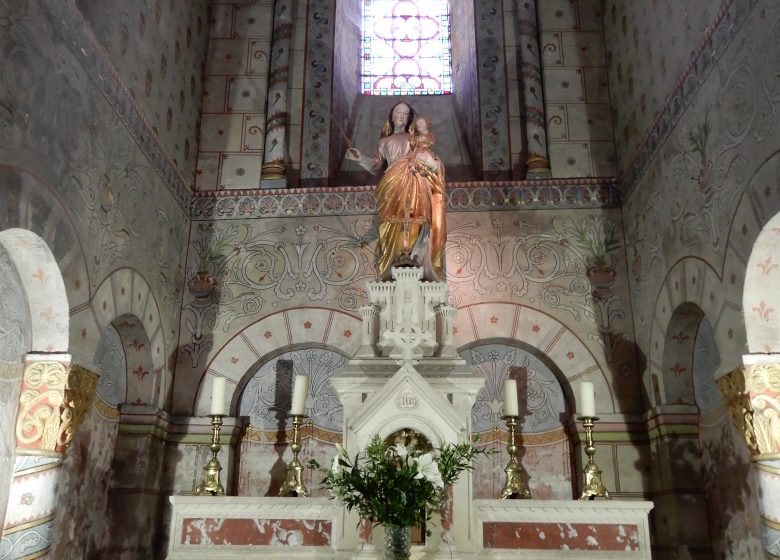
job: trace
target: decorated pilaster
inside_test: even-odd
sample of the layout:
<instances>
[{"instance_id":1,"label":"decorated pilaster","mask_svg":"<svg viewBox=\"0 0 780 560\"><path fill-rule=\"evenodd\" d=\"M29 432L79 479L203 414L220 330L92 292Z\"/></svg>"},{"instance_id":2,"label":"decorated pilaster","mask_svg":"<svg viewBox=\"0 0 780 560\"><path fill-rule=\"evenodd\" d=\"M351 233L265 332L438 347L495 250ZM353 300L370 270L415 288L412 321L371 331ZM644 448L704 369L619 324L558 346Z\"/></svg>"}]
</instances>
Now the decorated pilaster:
<instances>
[{"instance_id":1,"label":"decorated pilaster","mask_svg":"<svg viewBox=\"0 0 780 560\"><path fill-rule=\"evenodd\" d=\"M743 356L744 369L738 369L718 380L721 392L729 407L730 414L743 435L754 463L758 488L759 510L761 518L762 542L765 551L771 558L780 558L780 354L750 354Z\"/></svg>"},{"instance_id":2,"label":"decorated pilaster","mask_svg":"<svg viewBox=\"0 0 780 560\"><path fill-rule=\"evenodd\" d=\"M49 554L53 533L53 523L57 501L56 491L64 454L87 410L95 391L97 376L78 366L71 369L71 357L67 354L29 354L25 361L15 432L16 440L16 457L13 477L3 531L3 559L40 558Z\"/></svg>"},{"instance_id":3,"label":"decorated pilaster","mask_svg":"<svg viewBox=\"0 0 780 560\"><path fill-rule=\"evenodd\" d=\"M260 188L283 188L287 186L285 159L288 148L288 127L289 115L287 111L287 93L289 77L290 46L293 28L292 17L292 0L276 0L274 6L274 16L267 100L265 142Z\"/></svg>"},{"instance_id":4,"label":"decorated pilaster","mask_svg":"<svg viewBox=\"0 0 780 560\"><path fill-rule=\"evenodd\" d=\"M515 0L515 8L518 19L518 50L517 55L519 62L522 92L522 109L521 114L525 116L524 124L526 140L526 179L545 179L551 177L546 134L546 124L542 77L536 0Z\"/></svg>"}]
</instances>

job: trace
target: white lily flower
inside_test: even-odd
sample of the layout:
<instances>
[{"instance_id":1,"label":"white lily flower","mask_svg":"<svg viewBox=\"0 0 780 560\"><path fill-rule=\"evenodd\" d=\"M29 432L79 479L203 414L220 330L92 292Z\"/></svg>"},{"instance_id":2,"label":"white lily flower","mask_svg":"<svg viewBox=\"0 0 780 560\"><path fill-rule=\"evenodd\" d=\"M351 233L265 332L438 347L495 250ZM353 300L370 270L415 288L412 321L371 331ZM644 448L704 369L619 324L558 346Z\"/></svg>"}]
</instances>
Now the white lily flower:
<instances>
[{"instance_id":1,"label":"white lily flower","mask_svg":"<svg viewBox=\"0 0 780 560\"><path fill-rule=\"evenodd\" d=\"M406 459L408 455L408 450L404 444L398 444L392 447L392 448L395 455L402 459Z\"/></svg>"},{"instance_id":2,"label":"white lily flower","mask_svg":"<svg viewBox=\"0 0 780 560\"><path fill-rule=\"evenodd\" d=\"M433 484L435 488L440 489L444 486L442 478L438 466L431 453L426 453L415 459L418 473L415 475L415 479L424 478Z\"/></svg>"},{"instance_id":3,"label":"white lily flower","mask_svg":"<svg viewBox=\"0 0 780 560\"><path fill-rule=\"evenodd\" d=\"M336 443L335 445L337 449L339 455L346 460L350 459L349 458L345 449L340 443Z\"/></svg>"},{"instance_id":4,"label":"white lily flower","mask_svg":"<svg viewBox=\"0 0 780 560\"><path fill-rule=\"evenodd\" d=\"M340 462L340 457L341 456L337 455L333 458L330 470L335 475L340 475L342 472L342 466Z\"/></svg>"}]
</instances>

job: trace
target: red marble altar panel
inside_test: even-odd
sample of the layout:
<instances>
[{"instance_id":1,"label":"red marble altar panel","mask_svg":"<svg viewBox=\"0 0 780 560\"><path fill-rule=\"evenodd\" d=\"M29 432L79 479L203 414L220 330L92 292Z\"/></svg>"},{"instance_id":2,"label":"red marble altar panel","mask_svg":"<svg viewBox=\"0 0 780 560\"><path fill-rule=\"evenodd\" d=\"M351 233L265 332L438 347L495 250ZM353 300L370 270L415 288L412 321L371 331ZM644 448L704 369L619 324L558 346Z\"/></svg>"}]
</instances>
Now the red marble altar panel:
<instances>
[{"instance_id":1,"label":"red marble altar panel","mask_svg":"<svg viewBox=\"0 0 780 560\"><path fill-rule=\"evenodd\" d=\"M615 524L560 523L533 522L483 522L483 545L485 549L525 549L635 551L639 549L639 531L637 525Z\"/></svg>"},{"instance_id":2,"label":"red marble altar panel","mask_svg":"<svg viewBox=\"0 0 780 560\"><path fill-rule=\"evenodd\" d=\"M332 522L324 520L268 519L242 519L184 518L181 539L182 544L242 545L299 546L329 546L331 541Z\"/></svg>"}]
</instances>

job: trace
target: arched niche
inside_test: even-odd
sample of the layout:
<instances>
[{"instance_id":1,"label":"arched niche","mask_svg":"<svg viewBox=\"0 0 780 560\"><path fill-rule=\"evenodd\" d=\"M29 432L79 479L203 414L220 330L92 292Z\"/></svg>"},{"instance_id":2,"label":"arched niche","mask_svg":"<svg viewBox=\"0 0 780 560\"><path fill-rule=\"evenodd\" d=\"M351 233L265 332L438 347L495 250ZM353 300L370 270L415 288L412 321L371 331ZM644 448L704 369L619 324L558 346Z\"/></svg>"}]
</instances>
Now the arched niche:
<instances>
[{"instance_id":1,"label":"arched niche","mask_svg":"<svg viewBox=\"0 0 780 560\"><path fill-rule=\"evenodd\" d=\"M291 350L282 350L258 362L245 377L237 409L237 416L247 416L255 429L272 431L291 426L290 410L294 377L298 375L307 375L309 379L306 407L306 414L318 428L340 434L342 426L342 406L330 383L331 377L347 364L349 357L334 349L311 346L302 346Z\"/></svg>"},{"instance_id":2,"label":"arched niche","mask_svg":"<svg viewBox=\"0 0 780 560\"><path fill-rule=\"evenodd\" d=\"M759 550L759 520L750 458L743 440L730 418L716 383L716 377L722 369L720 351L716 334L704 310L693 302L684 302L675 309L666 328L663 363L663 382L659 392L665 413L689 416L696 429L695 433L668 434L653 445L655 453L653 479L658 496L653 514L658 550L684 549L714 557L729 557L729 549Z\"/></svg>"},{"instance_id":3,"label":"arched niche","mask_svg":"<svg viewBox=\"0 0 780 560\"><path fill-rule=\"evenodd\" d=\"M290 349L280 349L257 361L240 380L237 389L236 415L249 418L251 428L245 433L240 446L237 470L238 494L275 496L286 476L286 467L291 457L289 442L292 427L290 411L294 376L306 374L309 378L306 406L307 424L301 432L305 442L300 460L305 463L312 457L324 465L331 459L334 451L333 444L342 440L343 408L330 383L330 378L347 364L349 357L335 349L318 345L301 345ZM308 470L305 474L310 490L319 495L318 475Z\"/></svg>"},{"instance_id":4,"label":"arched niche","mask_svg":"<svg viewBox=\"0 0 780 560\"><path fill-rule=\"evenodd\" d=\"M117 407L125 403L136 405L155 405L159 383L155 378L160 374L154 368L149 337L143 324L137 316L130 314L123 314L112 321L105 329L98 345L95 361L100 377L98 382L97 391L102 400L113 407Z\"/></svg>"},{"instance_id":5,"label":"arched niche","mask_svg":"<svg viewBox=\"0 0 780 560\"><path fill-rule=\"evenodd\" d=\"M448 181L467 181L481 179L474 172L480 167L481 141L479 121L479 97L476 61L476 38L473 0L450 0L452 43L453 94L429 96L365 96L360 94L361 4L359 0L336 1L335 9L332 118L334 125L330 127L330 165L333 185L356 185L376 182L370 175L355 164L344 159L348 137L354 146L371 156L376 146L383 123L387 119L391 106L400 101L408 102L418 114L431 116L433 129L437 139L436 152L445 164Z\"/></svg>"},{"instance_id":6,"label":"arched niche","mask_svg":"<svg viewBox=\"0 0 780 560\"><path fill-rule=\"evenodd\" d=\"M250 377L258 363L292 348L307 347L318 347L335 349L347 356L353 356L360 345L361 320L344 312L323 308L303 307L276 312L262 318L237 333L213 354L199 382L191 386L192 414L197 416L208 414L210 407L212 382L215 377L222 376L227 378L228 401L230 405L229 414L235 413L243 385Z\"/></svg>"},{"instance_id":7,"label":"arched niche","mask_svg":"<svg viewBox=\"0 0 780 560\"><path fill-rule=\"evenodd\" d=\"M140 289L122 291L118 275L114 280L112 290L102 290L102 296L115 295L121 299L111 301L110 309L120 313L111 319L107 316L98 319L105 325L94 359L100 377L97 389L98 399L93 411L94 420L89 452L90 463L81 469L90 473L81 494L93 492L91 503L108 520L101 525L107 531L103 543L120 542L129 550L150 551L162 536L163 503L148 497L149 493L158 491L163 472L163 442L147 433L140 434L122 427L134 425L133 415L154 417L161 405L162 366L155 367L153 356L155 345L146 327L150 323L159 325L159 316L149 317L150 294ZM136 313L122 312L141 292L143 301L135 304ZM82 513L78 518L94 515L91 511ZM94 489L97 482L103 486L101 490ZM103 445L95 449L95 442ZM128 495L139 496L128 500Z\"/></svg>"},{"instance_id":8,"label":"arched niche","mask_svg":"<svg viewBox=\"0 0 780 560\"><path fill-rule=\"evenodd\" d=\"M664 360L662 369L663 375L663 403L668 404L695 404L693 370L693 351L696 338L696 334L704 316L703 312L697 305L688 302L681 305L674 311L666 331Z\"/></svg>"},{"instance_id":9,"label":"arched niche","mask_svg":"<svg viewBox=\"0 0 780 560\"><path fill-rule=\"evenodd\" d=\"M460 307L454 323L455 339L456 346L461 349L486 340L498 339L522 342L524 348L533 349L540 358L559 372L562 387L569 392L571 384L581 381L590 381L594 383L597 411L601 413L615 413L617 398L603 367L590 349L573 330L553 316L535 308L513 303L490 302ZM568 403L573 404L576 400L573 393L569 393Z\"/></svg>"},{"instance_id":10,"label":"arched niche","mask_svg":"<svg viewBox=\"0 0 780 560\"><path fill-rule=\"evenodd\" d=\"M719 365L715 374L716 379L733 370L741 363L740 334L734 329L741 331L742 319L740 310L731 297L729 288L713 267L705 261L696 257L689 257L679 261L669 270L659 291L655 305L648 349L648 370L644 379L646 393L649 397L650 406L680 402L692 405L695 401L690 374L687 378L676 375L675 371L685 370L691 372L691 355L695 331L701 317L707 317L718 349ZM666 382L671 383L671 388L667 391Z\"/></svg>"},{"instance_id":11,"label":"arched niche","mask_svg":"<svg viewBox=\"0 0 780 560\"><path fill-rule=\"evenodd\" d=\"M508 460L506 445L508 435L505 421L501 419L503 400L503 383L506 378L517 381L519 409L528 413L520 420L517 439L520 444L520 459L528 475L527 485L535 499L571 499L575 491L572 474L575 465L574 450L570 436L573 429L573 397L570 385L560 370L543 353L517 340L497 339L484 339L460 348L459 352L476 374L485 379L485 384L476 399L471 418L472 432L479 436L481 447L498 451L496 455L479 459L473 479L475 497L488 499L498 497L505 481L504 468Z\"/></svg>"},{"instance_id":12,"label":"arched niche","mask_svg":"<svg viewBox=\"0 0 780 560\"><path fill-rule=\"evenodd\" d=\"M78 341L85 346L83 351L95 347L99 355L110 341L116 350L121 346L126 361L123 371L127 370L128 392L123 395L105 396L105 401L113 406L123 403L150 405L163 408L170 399L169 391L171 386L170 373L166 365L167 352L163 330L163 323L155 294L141 274L130 268L123 267L115 270L98 285L92 298L90 319L85 318L83 323L88 333L94 331L101 332L100 339ZM98 367L101 377L98 388L99 393L106 388L109 381ZM124 381L111 379L111 383L124 383Z\"/></svg>"}]
</instances>

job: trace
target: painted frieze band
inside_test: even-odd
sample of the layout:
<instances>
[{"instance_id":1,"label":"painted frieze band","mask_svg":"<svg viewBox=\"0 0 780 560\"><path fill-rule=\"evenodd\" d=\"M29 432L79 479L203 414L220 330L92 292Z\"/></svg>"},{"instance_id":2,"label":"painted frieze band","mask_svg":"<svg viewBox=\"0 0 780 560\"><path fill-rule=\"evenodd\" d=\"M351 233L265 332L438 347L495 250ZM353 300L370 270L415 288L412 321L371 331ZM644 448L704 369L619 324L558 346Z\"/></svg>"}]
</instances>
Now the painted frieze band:
<instances>
[{"instance_id":1,"label":"painted frieze band","mask_svg":"<svg viewBox=\"0 0 780 560\"><path fill-rule=\"evenodd\" d=\"M283 191L225 191L197 194L192 200L190 211L192 219L245 219L263 217L293 217L372 214L377 210L373 186L314 189L290 189ZM599 209L620 207L621 201L620 190L614 182L609 181L584 179L517 182L503 181L472 183L455 183L447 186L448 211L512 211L520 209Z\"/></svg>"}]
</instances>

